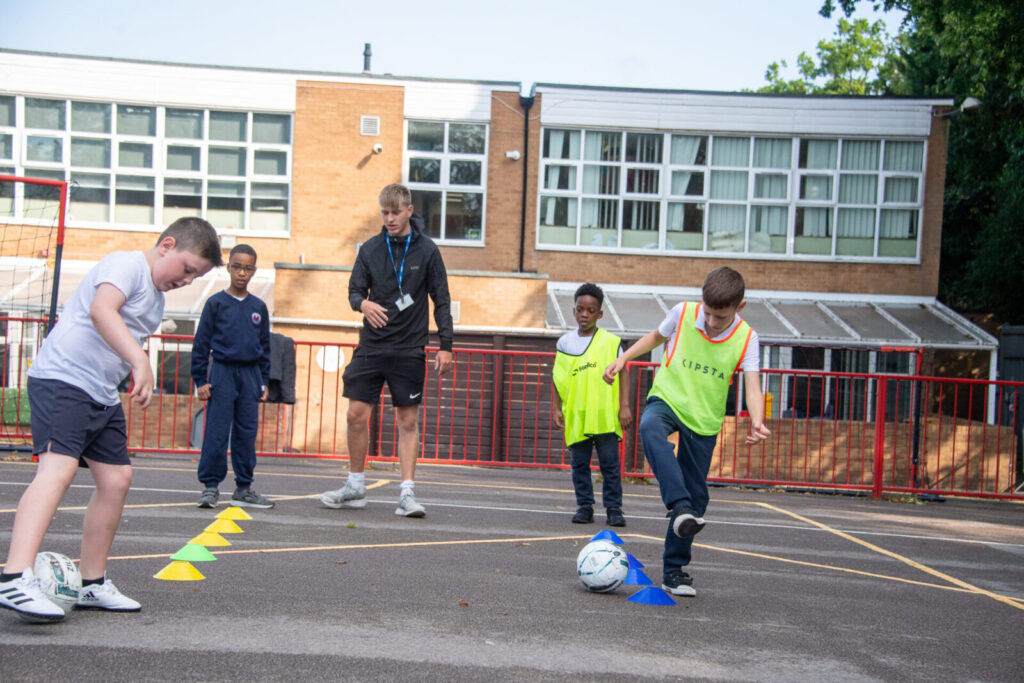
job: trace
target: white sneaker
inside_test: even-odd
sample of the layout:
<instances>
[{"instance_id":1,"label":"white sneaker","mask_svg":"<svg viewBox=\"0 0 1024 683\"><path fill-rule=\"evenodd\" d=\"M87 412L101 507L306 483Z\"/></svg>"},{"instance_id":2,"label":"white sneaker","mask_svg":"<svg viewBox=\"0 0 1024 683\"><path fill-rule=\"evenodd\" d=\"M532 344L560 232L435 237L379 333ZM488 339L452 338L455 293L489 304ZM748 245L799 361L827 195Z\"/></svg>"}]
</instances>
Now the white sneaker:
<instances>
[{"instance_id":1,"label":"white sneaker","mask_svg":"<svg viewBox=\"0 0 1024 683\"><path fill-rule=\"evenodd\" d=\"M342 488L326 492L320 495L320 500L325 506L335 509L343 508L350 509L359 509L365 507L367 503L365 496L365 490L360 491L352 487L347 482Z\"/></svg>"},{"instance_id":2,"label":"white sneaker","mask_svg":"<svg viewBox=\"0 0 1024 683\"><path fill-rule=\"evenodd\" d=\"M412 493L408 493L401 496L398 506L395 511L396 515L408 517L421 518L426 516L426 512L425 507L416 501Z\"/></svg>"},{"instance_id":3,"label":"white sneaker","mask_svg":"<svg viewBox=\"0 0 1024 683\"><path fill-rule=\"evenodd\" d=\"M57 622L63 619L65 615L64 611L43 594L31 569L25 569L21 577L5 582L0 582L0 607L8 608L18 613L21 618L27 621L41 623Z\"/></svg>"},{"instance_id":4,"label":"white sneaker","mask_svg":"<svg viewBox=\"0 0 1024 683\"><path fill-rule=\"evenodd\" d=\"M92 584L81 589L76 607L82 609L100 609L109 611L130 612L141 611L140 603L122 594L111 581L106 580L101 584Z\"/></svg>"}]
</instances>

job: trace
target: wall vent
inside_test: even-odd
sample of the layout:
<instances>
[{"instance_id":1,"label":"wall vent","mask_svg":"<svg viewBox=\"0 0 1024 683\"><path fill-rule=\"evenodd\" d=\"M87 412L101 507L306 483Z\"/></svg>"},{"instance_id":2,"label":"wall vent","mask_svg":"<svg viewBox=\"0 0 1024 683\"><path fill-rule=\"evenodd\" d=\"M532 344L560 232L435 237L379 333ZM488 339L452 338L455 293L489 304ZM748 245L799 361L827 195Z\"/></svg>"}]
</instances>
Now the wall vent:
<instances>
[{"instance_id":1,"label":"wall vent","mask_svg":"<svg viewBox=\"0 0 1024 683\"><path fill-rule=\"evenodd\" d=\"M380 136L380 116L360 116L360 135L367 136Z\"/></svg>"}]
</instances>

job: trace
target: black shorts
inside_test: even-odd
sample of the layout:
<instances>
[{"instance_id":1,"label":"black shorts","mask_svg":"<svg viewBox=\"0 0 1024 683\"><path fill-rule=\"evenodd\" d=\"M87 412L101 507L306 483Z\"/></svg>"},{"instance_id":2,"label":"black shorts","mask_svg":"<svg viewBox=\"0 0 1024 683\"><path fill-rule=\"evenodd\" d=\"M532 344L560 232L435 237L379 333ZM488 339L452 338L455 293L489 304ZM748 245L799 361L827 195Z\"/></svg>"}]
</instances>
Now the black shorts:
<instances>
[{"instance_id":1,"label":"black shorts","mask_svg":"<svg viewBox=\"0 0 1024 683\"><path fill-rule=\"evenodd\" d=\"M122 405L107 406L96 402L85 391L62 381L28 377L28 394L31 411L31 426L34 454L49 452L70 456L79 460L79 466L87 467L83 457L98 462L116 465L130 465L127 443L126 421Z\"/></svg>"},{"instance_id":2,"label":"black shorts","mask_svg":"<svg viewBox=\"0 0 1024 683\"><path fill-rule=\"evenodd\" d=\"M343 373L343 397L370 404L378 403L384 382L387 381L393 405L397 407L419 405L422 400L426 366L426 354L423 348L405 349L368 349L359 345L354 351L350 362Z\"/></svg>"}]
</instances>

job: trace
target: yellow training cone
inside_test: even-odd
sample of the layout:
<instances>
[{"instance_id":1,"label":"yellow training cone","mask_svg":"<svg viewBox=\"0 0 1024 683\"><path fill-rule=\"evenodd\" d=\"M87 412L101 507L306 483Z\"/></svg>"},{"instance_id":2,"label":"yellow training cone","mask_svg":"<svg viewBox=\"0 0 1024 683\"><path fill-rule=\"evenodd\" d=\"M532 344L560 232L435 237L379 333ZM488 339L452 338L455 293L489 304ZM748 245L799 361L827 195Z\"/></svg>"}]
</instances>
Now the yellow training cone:
<instances>
[{"instance_id":1,"label":"yellow training cone","mask_svg":"<svg viewBox=\"0 0 1024 683\"><path fill-rule=\"evenodd\" d=\"M243 509L239 507L230 506L216 516L218 519L241 520L249 520L253 519L252 516Z\"/></svg>"},{"instance_id":2,"label":"yellow training cone","mask_svg":"<svg viewBox=\"0 0 1024 683\"><path fill-rule=\"evenodd\" d=\"M205 532L190 540L189 543L197 544L209 547L216 547L229 546L232 544L219 534L214 532Z\"/></svg>"},{"instance_id":3,"label":"yellow training cone","mask_svg":"<svg viewBox=\"0 0 1024 683\"><path fill-rule=\"evenodd\" d=\"M206 527L204 531L218 533L222 534L227 533L243 533L243 531L234 521L227 519L218 519Z\"/></svg>"},{"instance_id":4,"label":"yellow training cone","mask_svg":"<svg viewBox=\"0 0 1024 683\"><path fill-rule=\"evenodd\" d=\"M184 561L173 561L153 577L157 579L173 581L194 581L203 580L206 578L188 562Z\"/></svg>"}]
</instances>

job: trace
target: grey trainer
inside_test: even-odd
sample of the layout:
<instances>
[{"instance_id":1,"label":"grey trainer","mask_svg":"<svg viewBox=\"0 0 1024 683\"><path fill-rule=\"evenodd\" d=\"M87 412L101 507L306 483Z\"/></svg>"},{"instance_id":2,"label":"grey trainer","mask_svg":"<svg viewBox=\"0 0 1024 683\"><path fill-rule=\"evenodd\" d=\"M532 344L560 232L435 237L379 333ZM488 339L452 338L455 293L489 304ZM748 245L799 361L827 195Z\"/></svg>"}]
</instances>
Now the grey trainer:
<instances>
[{"instance_id":1,"label":"grey trainer","mask_svg":"<svg viewBox=\"0 0 1024 683\"><path fill-rule=\"evenodd\" d=\"M367 503L365 496L365 490L361 491L351 487L347 482L342 488L326 492L320 495L320 500L325 506L335 509L343 508L350 509L359 509L365 507Z\"/></svg>"}]
</instances>

